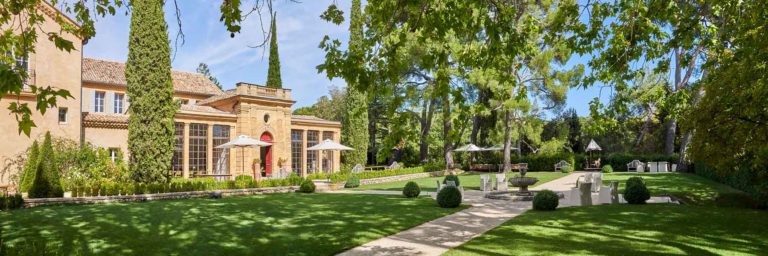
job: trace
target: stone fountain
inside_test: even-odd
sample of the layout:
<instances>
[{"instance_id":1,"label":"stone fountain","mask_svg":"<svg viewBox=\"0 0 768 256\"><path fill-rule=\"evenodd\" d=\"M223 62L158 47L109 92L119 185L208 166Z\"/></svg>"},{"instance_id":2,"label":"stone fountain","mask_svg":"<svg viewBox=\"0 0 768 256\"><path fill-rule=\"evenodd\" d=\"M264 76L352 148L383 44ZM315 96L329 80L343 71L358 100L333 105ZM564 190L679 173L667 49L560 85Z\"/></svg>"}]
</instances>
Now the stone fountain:
<instances>
[{"instance_id":1,"label":"stone fountain","mask_svg":"<svg viewBox=\"0 0 768 256\"><path fill-rule=\"evenodd\" d=\"M529 186L533 185L539 181L536 177L526 177L526 170L521 168L520 172L520 176L510 178L509 183L514 187L520 188L516 191L495 191L487 193L484 197L491 199L503 200L520 201L532 201L534 196L537 191L529 191L528 188ZM560 193L557 193L560 198L564 198L564 194Z\"/></svg>"}]
</instances>

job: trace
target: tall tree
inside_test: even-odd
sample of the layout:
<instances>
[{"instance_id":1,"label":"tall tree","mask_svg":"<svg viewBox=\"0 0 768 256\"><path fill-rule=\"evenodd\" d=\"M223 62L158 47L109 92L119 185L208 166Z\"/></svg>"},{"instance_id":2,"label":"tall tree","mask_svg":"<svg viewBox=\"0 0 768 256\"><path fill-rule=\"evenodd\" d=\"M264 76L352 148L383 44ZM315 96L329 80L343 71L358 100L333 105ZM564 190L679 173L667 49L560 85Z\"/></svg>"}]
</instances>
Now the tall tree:
<instances>
[{"instance_id":1,"label":"tall tree","mask_svg":"<svg viewBox=\"0 0 768 256\"><path fill-rule=\"evenodd\" d=\"M346 104L347 108L347 118L345 119L346 140L348 144L356 150L351 151L345 156L348 164L367 163L367 156L369 139L368 130L368 103L367 94L364 86L360 84L361 80L353 80L348 82L348 87ZM352 0L350 16L350 32L349 47L350 59L354 65L364 65L364 62L360 61L364 58L365 51L363 48L363 17L360 0Z\"/></svg>"},{"instance_id":2,"label":"tall tree","mask_svg":"<svg viewBox=\"0 0 768 256\"><path fill-rule=\"evenodd\" d=\"M212 74L207 64L205 63L199 63L198 68L197 66L196 72L205 76L206 77L219 88L221 89L222 87L220 83L216 77Z\"/></svg>"},{"instance_id":3,"label":"tall tree","mask_svg":"<svg viewBox=\"0 0 768 256\"><path fill-rule=\"evenodd\" d=\"M129 41L129 50L125 73L128 88L127 93L131 100L131 111L128 122L128 147L130 154L130 170L133 179L140 182L170 182L171 159L173 154L174 115L178 107L173 97L173 88L171 74L170 50L166 23L163 8L164 0L133 0Z\"/></svg>"},{"instance_id":4,"label":"tall tree","mask_svg":"<svg viewBox=\"0 0 768 256\"><path fill-rule=\"evenodd\" d=\"M271 24L270 45L269 65L268 70L268 75L266 85L267 87L276 88L282 88L282 84L280 66L280 62L278 50L277 36L276 23L276 14L274 14L272 18Z\"/></svg>"}]
</instances>

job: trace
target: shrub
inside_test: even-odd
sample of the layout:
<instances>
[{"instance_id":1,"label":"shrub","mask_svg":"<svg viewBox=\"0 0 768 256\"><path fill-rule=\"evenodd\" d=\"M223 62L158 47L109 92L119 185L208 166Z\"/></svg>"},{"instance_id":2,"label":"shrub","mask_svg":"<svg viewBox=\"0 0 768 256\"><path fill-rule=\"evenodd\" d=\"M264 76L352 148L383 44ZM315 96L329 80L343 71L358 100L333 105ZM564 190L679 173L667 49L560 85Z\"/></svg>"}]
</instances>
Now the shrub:
<instances>
[{"instance_id":1,"label":"shrub","mask_svg":"<svg viewBox=\"0 0 768 256\"><path fill-rule=\"evenodd\" d=\"M23 207L24 203L24 201L21 195L19 194L13 194L15 195L7 196L0 196L0 210L11 210Z\"/></svg>"},{"instance_id":2,"label":"shrub","mask_svg":"<svg viewBox=\"0 0 768 256\"><path fill-rule=\"evenodd\" d=\"M312 180L305 180L300 186L299 191L305 193L312 193L315 191L316 187Z\"/></svg>"},{"instance_id":3,"label":"shrub","mask_svg":"<svg viewBox=\"0 0 768 256\"><path fill-rule=\"evenodd\" d=\"M442 171L446 169L444 163L443 163L432 162L428 163L423 166L423 170L426 172Z\"/></svg>"},{"instance_id":4,"label":"shrub","mask_svg":"<svg viewBox=\"0 0 768 256\"><path fill-rule=\"evenodd\" d=\"M47 132L43 144L40 150L39 159L46 161L39 161L33 182L30 188L29 195L30 198L63 197L63 188L61 184L59 167L57 165L55 152L53 150L50 133Z\"/></svg>"},{"instance_id":5,"label":"shrub","mask_svg":"<svg viewBox=\"0 0 768 256\"><path fill-rule=\"evenodd\" d=\"M418 197L420 194L421 190L419 186L416 182L411 181L407 183L404 187L402 192L405 197L410 198Z\"/></svg>"},{"instance_id":6,"label":"shrub","mask_svg":"<svg viewBox=\"0 0 768 256\"><path fill-rule=\"evenodd\" d=\"M253 180L253 177L248 175L239 175L235 177L235 181L241 181L239 182L245 181L249 181Z\"/></svg>"},{"instance_id":7,"label":"shrub","mask_svg":"<svg viewBox=\"0 0 768 256\"><path fill-rule=\"evenodd\" d=\"M559 196L554 192L550 190L543 190L536 193L533 199L533 209L537 210L546 211L552 211L556 209L559 204Z\"/></svg>"},{"instance_id":8,"label":"shrub","mask_svg":"<svg viewBox=\"0 0 768 256\"><path fill-rule=\"evenodd\" d=\"M289 185L292 186L300 185L303 181L304 179L297 174L295 173L293 173L287 177L286 180L287 180Z\"/></svg>"},{"instance_id":9,"label":"shrub","mask_svg":"<svg viewBox=\"0 0 768 256\"><path fill-rule=\"evenodd\" d=\"M461 204L462 200L462 196L460 191L459 191L458 187L451 186L447 186L439 191L437 197L437 202L440 207L445 208L453 208L457 207Z\"/></svg>"},{"instance_id":10,"label":"shrub","mask_svg":"<svg viewBox=\"0 0 768 256\"><path fill-rule=\"evenodd\" d=\"M650 199L650 193L645 184L644 180L640 177L632 177L627 180L624 195L625 200L630 204L645 204L648 199Z\"/></svg>"},{"instance_id":11,"label":"shrub","mask_svg":"<svg viewBox=\"0 0 768 256\"><path fill-rule=\"evenodd\" d=\"M355 188L360 186L360 181L358 177L353 175L351 176L350 176L345 184L345 188Z\"/></svg>"},{"instance_id":12,"label":"shrub","mask_svg":"<svg viewBox=\"0 0 768 256\"><path fill-rule=\"evenodd\" d=\"M21 175L20 190L24 192L28 192L34 180L36 171L37 171L37 167L39 160L39 146L37 142L38 141L34 141L32 146L31 146L27 155L26 162L24 166L23 172Z\"/></svg>"},{"instance_id":13,"label":"shrub","mask_svg":"<svg viewBox=\"0 0 768 256\"><path fill-rule=\"evenodd\" d=\"M572 172L572 167L570 166L565 166L561 167L561 172L564 173L568 173Z\"/></svg>"},{"instance_id":14,"label":"shrub","mask_svg":"<svg viewBox=\"0 0 768 256\"><path fill-rule=\"evenodd\" d=\"M613 171L613 169L611 165L604 165L603 167L602 165L601 172L604 173L612 173Z\"/></svg>"},{"instance_id":15,"label":"shrub","mask_svg":"<svg viewBox=\"0 0 768 256\"><path fill-rule=\"evenodd\" d=\"M458 186L460 185L460 181L458 176L456 175L451 174L446 176L445 175L443 182L441 183L446 184L447 184L447 181L454 181L456 186Z\"/></svg>"}]
</instances>

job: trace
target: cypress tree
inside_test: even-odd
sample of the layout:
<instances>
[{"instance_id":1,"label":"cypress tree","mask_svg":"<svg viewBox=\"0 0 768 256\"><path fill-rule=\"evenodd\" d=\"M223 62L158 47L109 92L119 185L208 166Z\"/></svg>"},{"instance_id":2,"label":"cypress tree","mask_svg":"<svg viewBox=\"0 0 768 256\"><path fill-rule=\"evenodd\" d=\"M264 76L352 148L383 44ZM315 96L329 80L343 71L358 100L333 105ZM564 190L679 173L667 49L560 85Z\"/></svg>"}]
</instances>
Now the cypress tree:
<instances>
[{"instance_id":1,"label":"cypress tree","mask_svg":"<svg viewBox=\"0 0 768 256\"><path fill-rule=\"evenodd\" d=\"M341 152L345 163L350 165L361 164L366 164L369 139L368 132L368 106L367 93L360 89L359 81L355 79L351 79L347 80L346 116L343 120L342 135L342 142L356 150L345 151ZM356 65L363 62L360 60L363 56L363 24L360 0L352 0L350 23L349 60Z\"/></svg>"},{"instance_id":2,"label":"cypress tree","mask_svg":"<svg viewBox=\"0 0 768 256\"><path fill-rule=\"evenodd\" d=\"M35 174L37 170L37 166L39 161L39 146L37 141L34 141L29 151L25 165L23 174L22 175L20 185L20 191L24 192L28 192L35 178Z\"/></svg>"},{"instance_id":3,"label":"cypress tree","mask_svg":"<svg viewBox=\"0 0 768 256\"><path fill-rule=\"evenodd\" d=\"M55 153L52 146L51 134L49 132L45 134L45 139L40 149L39 156L36 167L35 176L29 190L29 198L63 197L63 188L60 181L60 171L57 164Z\"/></svg>"},{"instance_id":4,"label":"cypress tree","mask_svg":"<svg viewBox=\"0 0 768 256\"><path fill-rule=\"evenodd\" d=\"M131 0L132 10L129 40L129 51L125 74L127 82L127 93L131 100L131 111L128 123L128 147L130 154L130 167L131 177L136 181L145 183L170 181L170 166L173 153L174 115L177 109L177 105L173 98L173 88L171 74L170 49L163 7L164 0Z\"/></svg>"},{"instance_id":5,"label":"cypress tree","mask_svg":"<svg viewBox=\"0 0 768 256\"><path fill-rule=\"evenodd\" d=\"M267 79L266 86L272 88L282 88L281 74L280 71L280 63L278 49L277 41L276 20L276 13L272 16L271 27L270 50L269 60L268 75Z\"/></svg>"}]
</instances>

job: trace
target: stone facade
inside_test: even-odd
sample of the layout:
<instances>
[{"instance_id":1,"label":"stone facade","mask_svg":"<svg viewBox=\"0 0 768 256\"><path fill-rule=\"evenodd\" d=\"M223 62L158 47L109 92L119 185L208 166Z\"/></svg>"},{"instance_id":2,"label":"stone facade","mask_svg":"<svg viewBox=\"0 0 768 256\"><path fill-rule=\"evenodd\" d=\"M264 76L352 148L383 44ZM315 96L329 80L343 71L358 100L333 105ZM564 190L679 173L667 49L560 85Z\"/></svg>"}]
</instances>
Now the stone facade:
<instances>
[{"instance_id":1,"label":"stone facade","mask_svg":"<svg viewBox=\"0 0 768 256\"><path fill-rule=\"evenodd\" d=\"M174 94L180 105L179 110L174 117L177 129L175 153L171 171L177 176L186 177L213 176L224 180L239 175L270 177L284 177L293 172L304 176L314 172L336 172L340 166L340 153L322 153L305 149L327 138L340 142L341 123L308 116L293 116L291 110L293 103L290 89L276 89L248 83L238 83L234 89L223 91L201 74L179 71L172 71ZM127 160L129 154L127 144L127 122L130 111L130 99L127 94L124 63L82 57L82 40L72 36L66 38L74 42L76 50L69 53L57 49L41 34L36 46L36 52L29 56L30 83L45 86L49 85L70 91L74 98L56 102L59 106L50 110L44 115L35 112L33 118L38 127L33 128L31 136L19 135L16 122L9 114L7 108L10 102L28 103L34 110L35 95L24 91L20 97L6 97L0 100L0 114L9 117L0 121L0 131L3 135L4 143L0 143L0 185L13 185L17 181L11 178L18 173L18 164L12 161L29 147L34 140L40 140L45 131L51 131L52 135L108 149L116 156L120 150ZM271 147L223 150L214 148L241 135L245 135L272 143ZM60 26L56 22L45 21L43 30L58 31ZM66 111L66 121L59 122L58 111ZM46 4L42 7L57 14L56 9Z\"/></svg>"}]
</instances>

